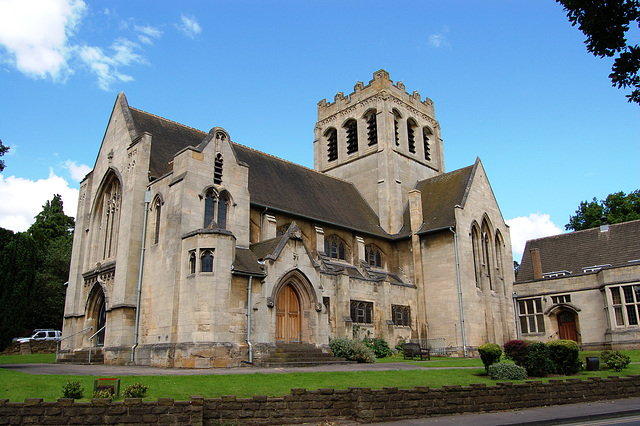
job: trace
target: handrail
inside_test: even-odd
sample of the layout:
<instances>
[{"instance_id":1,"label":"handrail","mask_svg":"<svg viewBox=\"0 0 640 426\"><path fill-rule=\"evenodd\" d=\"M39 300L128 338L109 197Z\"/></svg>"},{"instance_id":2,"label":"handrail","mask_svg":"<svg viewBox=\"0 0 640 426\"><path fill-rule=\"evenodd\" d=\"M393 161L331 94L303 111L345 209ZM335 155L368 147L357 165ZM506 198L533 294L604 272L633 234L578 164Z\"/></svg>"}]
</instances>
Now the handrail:
<instances>
[{"instance_id":1,"label":"handrail","mask_svg":"<svg viewBox=\"0 0 640 426\"><path fill-rule=\"evenodd\" d=\"M102 331L106 328L106 323L104 326L97 331L93 335L89 337L90 344L90 348L88 356L88 363L91 364L91 355L93 348L93 342L92 340Z\"/></svg>"},{"instance_id":2,"label":"handrail","mask_svg":"<svg viewBox=\"0 0 640 426\"><path fill-rule=\"evenodd\" d=\"M62 341L68 339L81 333L83 333L88 330L92 330L93 328L93 326L89 326L84 329L77 332L61 339L60 339L56 345L56 364L58 361L58 351Z\"/></svg>"}]
</instances>

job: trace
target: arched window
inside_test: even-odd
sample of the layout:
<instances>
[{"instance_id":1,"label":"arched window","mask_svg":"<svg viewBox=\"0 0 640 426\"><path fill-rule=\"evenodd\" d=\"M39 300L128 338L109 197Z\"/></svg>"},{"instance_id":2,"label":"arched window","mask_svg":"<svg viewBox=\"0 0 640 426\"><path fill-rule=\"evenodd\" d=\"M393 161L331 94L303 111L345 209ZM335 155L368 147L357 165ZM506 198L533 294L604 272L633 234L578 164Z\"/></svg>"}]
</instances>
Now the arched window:
<instances>
[{"instance_id":1,"label":"arched window","mask_svg":"<svg viewBox=\"0 0 640 426\"><path fill-rule=\"evenodd\" d=\"M201 266L201 272L213 272L213 258L214 260L213 251L208 249L207 250L203 250L202 249L200 258Z\"/></svg>"},{"instance_id":2,"label":"arched window","mask_svg":"<svg viewBox=\"0 0 640 426\"><path fill-rule=\"evenodd\" d=\"M214 164L214 184L220 185L222 182L223 165L223 161L222 154L218 153L215 159Z\"/></svg>"},{"instance_id":3,"label":"arched window","mask_svg":"<svg viewBox=\"0 0 640 426\"><path fill-rule=\"evenodd\" d=\"M358 140L357 121L354 119L350 119L345 123L344 127L346 128L347 144L347 154L351 154L358 151Z\"/></svg>"},{"instance_id":4,"label":"arched window","mask_svg":"<svg viewBox=\"0 0 640 426\"><path fill-rule=\"evenodd\" d=\"M229 201L228 197L223 193L221 197L219 198L218 203L218 207L217 218L216 223L220 229L226 229L227 225L227 217Z\"/></svg>"},{"instance_id":5,"label":"arched window","mask_svg":"<svg viewBox=\"0 0 640 426\"><path fill-rule=\"evenodd\" d=\"M429 127L423 127L423 140L424 150L425 160L430 161L431 161L430 144L430 138L433 134L433 133Z\"/></svg>"},{"instance_id":6,"label":"arched window","mask_svg":"<svg viewBox=\"0 0 640 426\"><path fill-rule=\"evenodd\" d=\"M476 287L480 288L481 281L480 278L481 267L480 250L481 252L480 243L480 233L478 227L474 224L471 231L472 249L473 255L474 275L475 277Z\"/></svg>"},{"instance_id":7,"label":"arched window","mask_svg":"<svg viewBox=\"0 0 640 426\"><path fill-rule=\"evenodd\" d=\"M217 194L213 189L209 189L205 196L205 201L204 224L204 228L207 228L213 224L215 219L215 215L217 200Z\"/></svg>"},{"instance_id":8,"label":"arched window","mask_svg":"<svg viewBox=\"0 0 640 426\"><path fill-rule=\"evenodd\" d=\"M189 273L191 274L195 274L196 270L196 255L195 251L191 251L189 254Z\"/></svg>"},{"instance_id":9,"label":"arched window","mask_svg":"<svg viewBox=\"0 0 640 426\"><path fill-rule=\"evenodd\" d=\"M407 122L407 132L408 148L409 152L414 154L416 153L415 134L415 128L417 127L417 123L412 119L408 119Z\"/></svg>"},{"instance_id":10,"label":"arched window","mask_svg":"<svg viewBox=\"0 0 640 426\"><path fill-rule=\"evenodd\" d=\"M377 129L377 115L375 110L370 110L365 117L366 122L367 126L367 132L368 146L372 146L378 144Z\"/></svg>"},{"instance_id":11,"label":"arched window","mask_svg":"<svg viewBox=\"0 0 640 426\"><path fill-rule=\"evenodd\" d=\"M346 245L342 239L335 235L331 235L325 239L325 254L331 258L336 259L345 260L346 256Z\"/></svg>"},{"instance_id":12,"label":"arched window","mask_svg":"<svg viewBox=\"0 0 640 426\"><path fill-rule=\"evenodd\" d=\"M396 146L400 146L399 135L399 122L401 118L401 114L395 109L393 109L394 121L394 126L395 138Z\"/></svg>"},{"instance_id":13,"label":"arched window","mask_svg":"<svg viewBox=\"0 0 640 426\"><path fill-rule=\"evenodd\" d=\"M337 130L334 128L330 128L325 132L325 136L327 140L328 158L329 162L337 160L338 156L337 145Z\"/></svg>"},{"instance_id":14,"label":"arched window","mask_svg":"<svg viewBox=\"0 0 640 426\"><path fill-rule=\"evenodd\" d=\"M350 305L350 315L352 322L357 323L365 323L372 324L373 302L360 301L356 300L351 300Z\"/></svg>"},{"instance_id":15,"label":"arched window","mask_svg":"<svg viewBox=\"0 0 640 426\"><path fill-rule=\"evenodd\" d=\"M368 244L370 245L365 246L365 258L367 263L371 266L378 267L382 267L382 259L381 252L379 248L373 244Z\"/></svg>"},{"instance_id":16,"label":"arched window","mask_svg":"<svg viewBox=\"0 0 640 426\"><path fill-rule=\"evenodd\" d=\"M496 231L495 244L496 267L497 276L502 278L504 273L503 270L503 264L502 253L503 241L500 232Z\"/></svg>"},{"instance_id":17,"label":"arched window","mask_svg":"<svg viewBox=\"0 0 640 426\"><path fill-rule=\"evenodd\" d=\"M94 219L97 225L96 230L96 238L97 239L95 260L101 260L110 259L116 256L118 238L121 198L121 185L116 175L112 173L105 181L104 188L96 204L96 209Z\"/></svg>"},{"instance_id":18,"label":"arched window","mask_svg":"<svg viewBox=\"0 0 640 426\"><path fill-rule=\"evenodd\" d=\"M157 244L159 241L160 226L161 218L161 207L162 203L160 197L156 197L153 204L153 209L155 212L154 236L154 244Z\"/></svg>"}]
</instances>

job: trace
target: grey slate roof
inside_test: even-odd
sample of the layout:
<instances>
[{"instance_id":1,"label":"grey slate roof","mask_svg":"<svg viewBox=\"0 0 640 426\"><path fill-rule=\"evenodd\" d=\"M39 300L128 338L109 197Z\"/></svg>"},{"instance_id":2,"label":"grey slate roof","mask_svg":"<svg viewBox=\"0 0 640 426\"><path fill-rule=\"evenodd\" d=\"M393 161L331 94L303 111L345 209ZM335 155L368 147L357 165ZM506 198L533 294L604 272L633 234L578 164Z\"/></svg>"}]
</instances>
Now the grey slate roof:
<instances>
[{"instance_id":1,"label":"grey slate roof","mask_svg":"<svg viewBox=\"0 0 640 426\"><path fill-rule=\"evenodd\" d=\"M421 191L423 216L423 223L418 232L425 233L450 227L455 225L455 206L458 205L464 207L465 200L479 161L478 159L475 164L470 166L421 181L416 184L415 188ZM410 223L408 207L404 214L405 232L409 232Z\"/></svg>"},{"instance_id":2,"label":"grey slate roof","mask_svg":"<svg viewBox=\"0 0 640 426\"><path fill-rule=\"evenodd\" d=\"M260 276L265 274L263 269L258 261L258 259L254 253L250 249L242 248L236 248L236 257L234 262L233 267L234 272L237 272L255 276Z\"/></svg>"},{"instance_id":3,"label":"grey slate roof","mask_svg":"<svg viewBox=\"0 0 640 426\"><path fill-rule=\"evenodd\" d=\"M516 281L516 284L534 280L530 252L532 248L539 248L543 273L562 271L570 271L572 276L584 274L583 268L600 265L611 265L612 267L628 265L629 261L640 260L640 219L624 223L609 225L609 232L601 232L600 228L596 228L568 233L527 241Z\"/></svg>"}]
</instances>

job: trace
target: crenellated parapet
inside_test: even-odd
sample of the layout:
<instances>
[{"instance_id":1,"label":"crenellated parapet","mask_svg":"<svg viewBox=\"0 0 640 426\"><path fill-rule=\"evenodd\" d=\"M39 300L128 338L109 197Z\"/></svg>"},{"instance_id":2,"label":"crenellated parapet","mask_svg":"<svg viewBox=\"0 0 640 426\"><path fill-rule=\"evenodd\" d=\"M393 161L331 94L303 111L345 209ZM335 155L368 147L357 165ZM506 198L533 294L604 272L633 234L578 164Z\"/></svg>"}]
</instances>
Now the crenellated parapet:
<instances>
[{"instance_id":1,"label":"crenellated parapet","mask_svg":"<svg viewBox=\"0 0 640 426\"><path fill-rule=\"evenodd\" d=\"M355 84L353 92L345 97L344 92L338 92L334 97L334 102L327 102L326 98L318 102L318 121L321 121L336 114L352 108L355 104L363 102L364 99L375 96L392 97L396 102L400 102L434 119L435 115L433 101L428 97L422 100L418 91L414 91L411 94L406 91L402 80L395 83L391 80L387 71L382 69L373 73L373 79L366 85L360 81Z\"/></svg>"}]
</instances>

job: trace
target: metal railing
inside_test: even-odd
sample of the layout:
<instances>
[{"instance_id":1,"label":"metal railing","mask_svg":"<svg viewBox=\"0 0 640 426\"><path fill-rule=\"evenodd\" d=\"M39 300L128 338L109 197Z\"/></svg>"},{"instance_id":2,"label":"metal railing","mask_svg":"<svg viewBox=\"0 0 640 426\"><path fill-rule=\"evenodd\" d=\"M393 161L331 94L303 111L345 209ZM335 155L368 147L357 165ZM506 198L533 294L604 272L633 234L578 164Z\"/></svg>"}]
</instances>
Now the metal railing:
<instances>
[{"instance_id":1,"label":"metal railing","mask_svg":"<svg viewBox=\"0 0 640 426\"><path fill-rule=\"evenodd\" d=\"M90 345L88 357L88 363L91 364L91 356L93 348L93 339L101 332L106 328L106 323L104 326L97 331L91 336L89 338Z\"/></svg>"},{"instance_id":2,"label":"metal railing","mask_svg":"<svg viewBox=\"0 0 640 426\"><path fill-rule=\"evenodd\" d=\"M431 352L431 355L435 355L446 356L446 349L445 338L427 338L425 339L411 339L410 342L413 343L419 343L422 348L429 348Z\"/></svg>"},{"instance_id":3,"label":"metal railing","mask_svg":"<svg viewBox=\"0 0 640 426\"><path fill-rule=\"evenodd\" d=\"M57 342L56 347L56 364L58 361L59 348L61 347L62 340L63 341L70 338L82 333L86 332L88 330L93 330L93 326L91 326L86 328L68 336L63 338L59 341Z\"/></svg>"}]
</instances>

